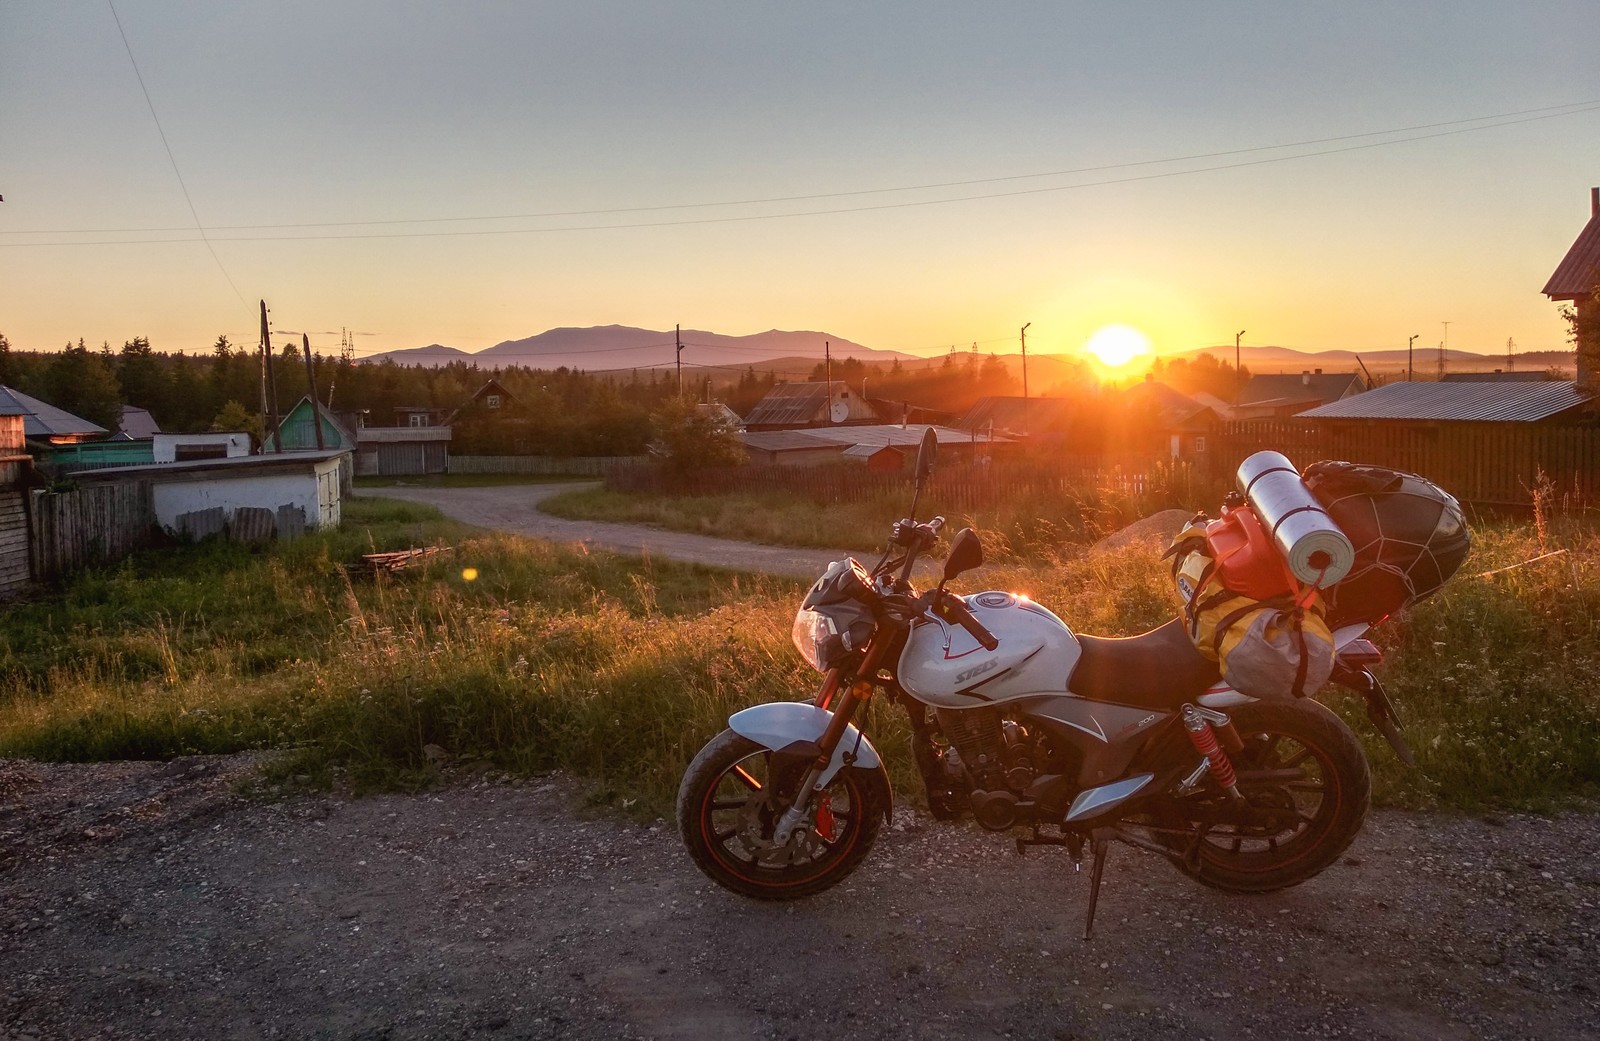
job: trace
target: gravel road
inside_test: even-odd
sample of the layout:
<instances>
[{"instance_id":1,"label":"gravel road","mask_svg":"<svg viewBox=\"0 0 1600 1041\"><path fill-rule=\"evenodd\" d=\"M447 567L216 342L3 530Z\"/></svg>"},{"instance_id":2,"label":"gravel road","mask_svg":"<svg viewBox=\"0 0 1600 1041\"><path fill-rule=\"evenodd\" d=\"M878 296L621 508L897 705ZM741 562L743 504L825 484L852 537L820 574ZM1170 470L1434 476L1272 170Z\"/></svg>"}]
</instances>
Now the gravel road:
<instances>
[{"instance_id":1,"label":"gravel road","mask_svg":"<svg viewBox=\"0 0 1600 1041\"><path fill-rule=\"evenodd\" d=\"M538 503L560 493L591 486L589 482L562 484L518 485L452 488L448 487L396 486L362 490L365 494L422 503L436 507L453 519L483 527L567 543L576 542L635 555L655 555L716 566L809 578L819 575L829 563L853 552L845 549L813 550L772 546L662 530L648 526L564 519L540 512Z\"/></svg>"},{"instance_id":2,"label":"gravel road","mask_svg":"<svg viewBox=\"0 0 1600 1041\"><path fill-rule=\"evenodd\" d=\"M1268 897L1232 898L1194 886L1153 856L1114 849L1094 941L1079 940L1088 876L1073 877L1059 850L1017 857L1004 838L900 810L864 868L846 885L796 905L755 904L718 890L696 873L669 826L584 818L568 780L467 779L422 796L238 798L230 784L251 762L240 757L156 764L0 765L0 1039L24 1039L606 1039L1143 1039L1176 1038L1593 1039L1600 1011L1600 831L1593 816L1474 818L1378 812L1343 862L1301 887Z\"/></svg>"},{"instance_id":3,"label":"gravel road","mask_svg":"<svg viewBox=\"0 0 1600 1041\"><path fill-rule=\"evenodd\" d=\"M1600 815L1460 817L1377 811L1342 862L1300 888L1259 898L1229 897L1198 887L1152 856L1114 848L1094 941L1079 940L1087 888L1058 849L1018 857L1006 838L899 809L864 868L843 886L797 905L756 904L720 891L695 871L670 826L586 817L569 779L464 778L422 796L240 798L235 788L256 762L243 756L81 766L0 762L0 1041L176 1039L388 1041L419 1039L941 1039L1081 1041L1093 1039L1595 1039L1600 1011ZM384 488L382 495L431 502L471 524L727 565L811 574L833 556L545 517L534 504L563 485L478 489Z\"/></svg>"}]
</instances>

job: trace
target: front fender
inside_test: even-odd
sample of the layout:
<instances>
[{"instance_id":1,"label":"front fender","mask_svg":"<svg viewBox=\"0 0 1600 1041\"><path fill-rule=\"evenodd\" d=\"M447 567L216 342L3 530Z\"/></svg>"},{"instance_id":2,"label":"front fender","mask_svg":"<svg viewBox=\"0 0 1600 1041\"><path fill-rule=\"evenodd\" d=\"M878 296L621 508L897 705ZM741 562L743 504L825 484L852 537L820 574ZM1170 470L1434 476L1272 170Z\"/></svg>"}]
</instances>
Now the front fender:
<instances>
[{"instance_id":1,"label":"front fender","mask_svg":"<svg viewBox=\"0 0 1600 1041\"><path fill-rule=\"evenodd\" d=\"M737 712L729 718L729 726L735 733L775 752L802 753L809 748L814 754L816 742L824 735L834 713L810 703L794 702L775 702L754 706ZM887 775L880 756L868 738L851 723L846 728L826 768L818 782L819 786L829 783L843 767L846 754L854 753L853 767L878 771L887 789Z\"/></svg>"}]
</instances>

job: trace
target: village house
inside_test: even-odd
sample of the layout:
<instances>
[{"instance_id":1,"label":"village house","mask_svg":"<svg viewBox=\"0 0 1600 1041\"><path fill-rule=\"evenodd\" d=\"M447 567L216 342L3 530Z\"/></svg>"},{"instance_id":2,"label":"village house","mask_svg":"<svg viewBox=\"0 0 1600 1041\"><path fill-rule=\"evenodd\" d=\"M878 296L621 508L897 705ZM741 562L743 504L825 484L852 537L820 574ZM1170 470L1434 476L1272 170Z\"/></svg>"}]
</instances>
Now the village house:
<instances>
[{"instance_id":1,"label":"village house","mask_svg":"<svg viewBox=\"0 0 1600 1041\"><path fill-rule=\"evenodd\" d=\"M800 429L845 424L876 424L881 421L878 414L861 394L852 390L844 381L787 383L775 385L744 418L745 429L752 432Z\"/></svg>"},{"instance_id":2,"label":"village house","mask_svg":"<svg viewBox=\"0 0 1600 1041\"><path fill-rule=\"evenodd\" d=\"M1550 277L1542 291L1551 301L1571 304L1579 315L1580 326L1590 323L1600 306L1596 296L1600 288L1600 186L1590 189L1590 218ZM1579 386L1592 389L1599 374L1591 370L1592 358L1600 352L1600 343L1583 343L1578 345L1576 381Z\"/></svg>"},{"instance_id":3,"label":"village house","mask_svg":"<svg viewBox=\"0 0 1600 1041\"><path fill-rule=\"evenodd\" d=\"M1233 403L1231 418L1241 420L1286 418L1335 401L1340 401L1368 390L1358 373L1326 374L1319 368L1295 374L1271 374L1253 375L1240 390Z\"/></svg>"},{"instance_id":4,"label":"village house","mask_svg":"<svg viewBox=\"0 0 1600 1041\"><path fill-rule=\"evenodd\" d=\"M23 418L26 439L56 444L66 444L103 439L110 433L106 428L9 387L0 386L0 414L21 414Z\"/></svg>"}]
</instances>

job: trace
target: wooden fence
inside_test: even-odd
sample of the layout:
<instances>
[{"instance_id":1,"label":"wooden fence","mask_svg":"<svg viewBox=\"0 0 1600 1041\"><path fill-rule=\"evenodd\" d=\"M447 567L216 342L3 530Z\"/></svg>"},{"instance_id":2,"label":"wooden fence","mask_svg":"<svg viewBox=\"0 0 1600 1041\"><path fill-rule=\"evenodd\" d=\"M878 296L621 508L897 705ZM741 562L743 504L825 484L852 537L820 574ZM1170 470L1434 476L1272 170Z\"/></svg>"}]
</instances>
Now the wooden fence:
<instances>
[{"instance_id":1,"label":"wooden fence","mask_svg":"<svg viewBox=\"0 0 1600 1041\"><path fill-rule=\"evenodd\" d=\"M0 489L0 600L10 599L26 589L31 579L28 530L24 492Z\"/></svg>"},{"instance_id":2,"label":"wooden fence","mask_svg":"<svg viewBox=\"0 0 1600 1041\"><path fill-rule=\"evenodd\" d=\"M140 481L91 486L64 492L31 491L29 505L32 523L31 554L33 576L36 581L51 580L89 565L118 559L148 544L157 528L150 482Z\"/></svg>"},{"instance_id":3,"label":"wooden fence","mask_svg":"<svg viewBox=\"0 0 1600 1041\"><path fill-rule=\"evenodd\" d=\"M459 474L579 475L601 476L614 466L638 464L644 457L595 457L525 456L473 456L451 455L448 460L448 472Z\"/></svg>"},{"instance_id":4,"label":"wooden fence","mask_svg":"<svg viewBox=\"0 0 1600 1041\"><path fill-rule=\"evenodd\" d=\"M1556 507L1579 510L1600 503L1600 428L1453 423L1411 428L1397 424L1350 425L1288 420L1224 424L1218 432L1210 454L1221 472L1228 475L1246 456L1263 449L1279 450L1300 466L1321 459L1341 459L1407 470L1431 479L1464 502L1486 507L1529 506L1541 472L1551 484Z\"/></svg>"}]
</instances>

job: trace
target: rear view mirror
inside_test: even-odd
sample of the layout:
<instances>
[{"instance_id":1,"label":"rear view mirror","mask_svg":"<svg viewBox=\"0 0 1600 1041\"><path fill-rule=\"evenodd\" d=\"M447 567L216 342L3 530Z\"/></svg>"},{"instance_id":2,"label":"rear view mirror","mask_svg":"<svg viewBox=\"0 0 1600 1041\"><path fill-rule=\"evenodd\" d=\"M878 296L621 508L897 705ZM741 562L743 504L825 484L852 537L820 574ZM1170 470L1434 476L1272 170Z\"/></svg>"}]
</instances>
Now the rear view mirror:
<instances>
[{"instance_id":1,"label":"rear view mirror","mask_svg":"<svg viewBox=\"0 0 1600 1041\"><path fill-rule=\"evenodd\" d=\"M916 459L915 478L919 485L923 482L933 473L938 449L937 436L930 426L925 432L920 442Z\"/></svg>"},{"instance_id":2,"label":"rear view mirror","mask_svg":"<svg viewBox=\"0 0 1600 1041\"><path fill-rule=\"evenodd\" d=\"M945 562L943 572L944 578L947 582L962 573L979 567L984 563L983 551L980 539L971 528L964 528L957 534L952 542L949 554Z\"/></svg>"}]
</instances>

